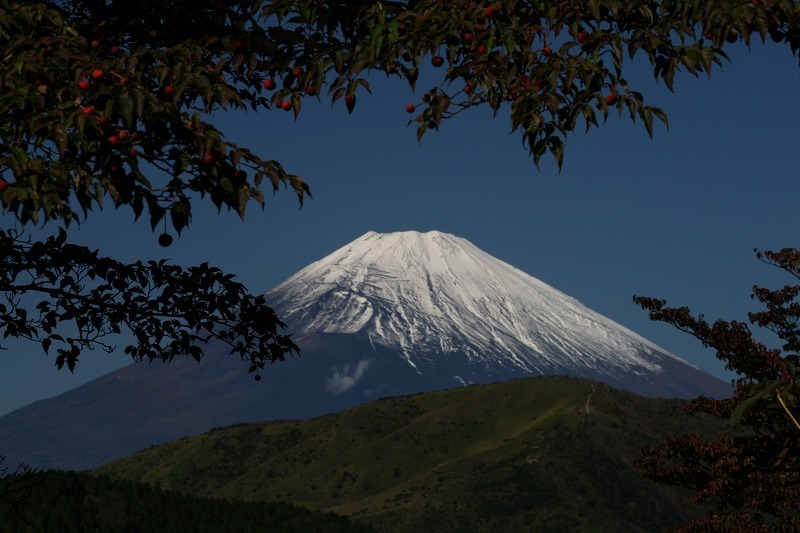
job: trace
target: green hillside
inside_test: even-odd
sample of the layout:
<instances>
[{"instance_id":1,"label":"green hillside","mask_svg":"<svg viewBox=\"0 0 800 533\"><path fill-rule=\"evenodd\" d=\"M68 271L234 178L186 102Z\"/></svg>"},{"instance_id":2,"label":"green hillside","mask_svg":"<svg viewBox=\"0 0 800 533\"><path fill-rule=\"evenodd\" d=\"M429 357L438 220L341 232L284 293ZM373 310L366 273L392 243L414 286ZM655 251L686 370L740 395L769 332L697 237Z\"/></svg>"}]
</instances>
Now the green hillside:
<instances>
[{"instance_id":1,"label":"green hillside","mask_svg":"<svg viewBox=\"0 0 800 533\"><path fill-rule=\"evenodd\" d=\"M0 500L0 533L145 533L232 533L262 532L279 533L367 533L370 529L333 513L314 512L286 503L245 502L203 498L163 490L144 484L112 479L107 476L92 476L84 472L47 471L36 475L26 483L24 492L14 492L14 498L23 502L19 508ZM6 495L15 478L0 479L0 495Z\"/></svg>"},{"instance_id":2,"label":"green hillside","mask_svg":"<svg viewBox=\"0 0 800 533\"><path fill-rule=\"evenodd\" d=\"M657 531L682 522L699 512L685 502L685 495L643 479L629 464L643 445L655 443L669 434L688 432L705 433L721 425L714 420L686 416L681 400L647 399L593 382L567 378L541 377L382 400L309 421L279 422L233 426L147 450L104 466L97 472L132 480L139 480L197 495L265 501L280 501L343 514L384 531Z\"/></svg>"}]
</instances>

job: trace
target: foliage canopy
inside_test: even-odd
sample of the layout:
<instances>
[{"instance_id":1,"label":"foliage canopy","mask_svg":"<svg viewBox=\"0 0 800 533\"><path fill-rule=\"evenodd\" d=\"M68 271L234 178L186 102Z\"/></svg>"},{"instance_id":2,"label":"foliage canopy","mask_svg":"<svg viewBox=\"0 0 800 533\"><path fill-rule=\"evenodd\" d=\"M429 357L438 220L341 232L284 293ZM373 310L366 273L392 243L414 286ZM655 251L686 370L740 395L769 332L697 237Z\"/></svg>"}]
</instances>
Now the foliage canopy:
<instances>
[{"instance_id":1,"label":"foliage canopy","mask_svg":"<svg viewBox=\"0 0 800 533\"><path fill-rule=\"evenodd\" d=\"M260 502L214 499L187 495L165 490L145 484L110 479L106 476L92 475L87 472L68 472L51 470L37 475L35 482L28 487L29 496L17 512L0 505L0 533L19 533L33 531L58 531L64 533L138 531L179 533L258 532L292 533L302 531L313 531L328 533L371 533L374 529L330 512L316 512L284 502ZM20 482L17 475L0 480L0 493Z\"/></svg>"}]
</instances>

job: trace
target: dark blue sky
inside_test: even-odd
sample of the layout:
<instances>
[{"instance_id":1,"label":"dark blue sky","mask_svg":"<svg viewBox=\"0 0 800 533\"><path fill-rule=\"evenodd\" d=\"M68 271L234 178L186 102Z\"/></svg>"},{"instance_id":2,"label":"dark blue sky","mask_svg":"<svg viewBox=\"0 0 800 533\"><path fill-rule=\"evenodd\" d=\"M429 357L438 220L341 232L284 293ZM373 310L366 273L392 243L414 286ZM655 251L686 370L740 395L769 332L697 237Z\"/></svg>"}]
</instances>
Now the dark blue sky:
<instances>
[{"instance_id":1,"label":"dark blue sky","mask_svg":"<svg viewBox=\"0 0 800 533\"><path fill-rule=\"evenodd\" d=\"M170 249L160 249L146 222L131 225L131 213L108 210L91 218L73 234L73 239L122 260L167 257L184 266L206 261L238 275L253 293L264 292L301 268L370 230L384 232L406 230L440 230L462 236L489 253L538 278L693 363L723 377L721 364L699 343L668 326L649 322L645 313L630 302L633 294L661 297L713 319L743 319L755 306L749 296L753 283L771 286L792 282L775 269L756 262L752 249L797 246L797 178L800 71L787 46L755 44L750 52L741 44L730 48L733 61L708 79L678 76L674 94L654 82L649 65L636 65L626 75L632 86L669 114L670 129L658 125L651 141L642 125L614 117L602 128L572 136L561 173L548 158L538 172L502 110L495 119L487 108L460 115L418 143L404 106L420 99L402 82L375 76L373 95L360 94L355 112L349 116L342 105L308 102L297 122L285 111L217 115L224 130L232 138L306 178L315 196L301 211L289 190L268 198L266 211L250 210L243 224L233 213L216 214L211 206L197 207L193 224ZM19 345L0 353L0 414L63 391L128 362L122 354L86 353L73 375L55 370L53 358L44 357L38 345ZM420 81L420 90L436 83L433 77Z\"/></svg>"}]
</instances>

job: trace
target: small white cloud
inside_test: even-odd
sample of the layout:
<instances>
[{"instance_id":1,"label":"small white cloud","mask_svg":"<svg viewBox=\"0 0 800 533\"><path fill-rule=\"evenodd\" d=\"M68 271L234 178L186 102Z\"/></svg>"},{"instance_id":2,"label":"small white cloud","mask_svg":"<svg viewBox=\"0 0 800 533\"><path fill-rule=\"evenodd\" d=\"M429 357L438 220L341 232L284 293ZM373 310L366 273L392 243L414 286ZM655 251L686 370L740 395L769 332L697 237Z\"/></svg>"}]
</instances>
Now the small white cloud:
<instances>
[{"instance_id":1,"label":"small white cloud","mask_svg":"<svg viewBox=\"0 0 800 533\"><path fill-rule=\"evenodd\" d=\"M353 369L350 365L345 365L341 370L333 368L333 375L326 379L326 389L335 394L340 394L349 390L355 386L359 379L363 376L369 365L370 361L366 359L361 359Z\"/></svg>"}]
</instances>

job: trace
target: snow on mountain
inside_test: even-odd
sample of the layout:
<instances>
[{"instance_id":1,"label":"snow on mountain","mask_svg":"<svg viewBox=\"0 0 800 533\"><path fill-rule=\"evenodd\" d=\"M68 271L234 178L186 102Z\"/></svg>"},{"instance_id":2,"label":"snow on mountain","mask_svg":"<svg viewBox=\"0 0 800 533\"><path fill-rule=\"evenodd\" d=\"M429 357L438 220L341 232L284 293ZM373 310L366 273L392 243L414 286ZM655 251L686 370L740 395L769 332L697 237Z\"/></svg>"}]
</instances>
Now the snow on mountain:
<instances>
[{"instance_id":1,"label":"snow on mountain","mask_svg":"<svg viewBox=\"0 0 800 533\"><path fill-rule=\"evenodd\" d=\"M463 238L436 231L426 232L369 233L305 268L267 293L267 300L296 334L321 333L354 334L380 346L398 349L408 364L421 374L437 371L437 361L449 354L463 359L461 375L450 376L457 382L470 383L473 375L491 376L551 374L566 374L617 382L625 375L651 375L665 372L666 367L684 366L701 371L561 292L481 250Z\"/></svg>"}]
</instances>

